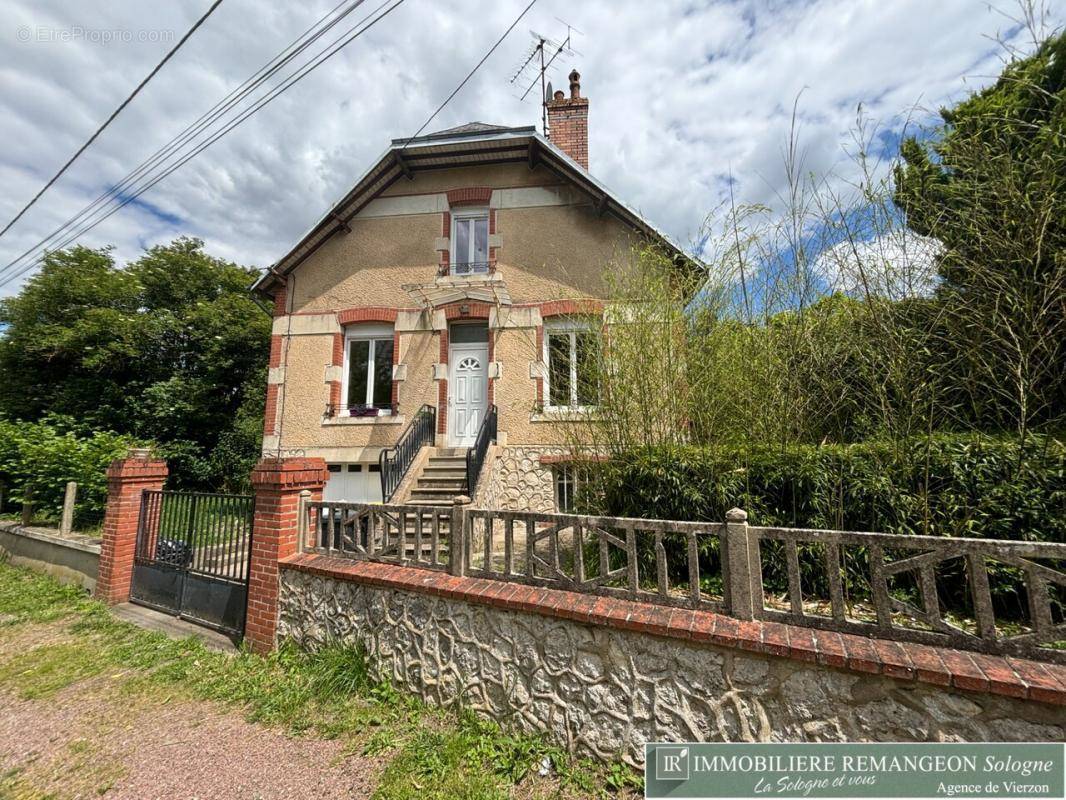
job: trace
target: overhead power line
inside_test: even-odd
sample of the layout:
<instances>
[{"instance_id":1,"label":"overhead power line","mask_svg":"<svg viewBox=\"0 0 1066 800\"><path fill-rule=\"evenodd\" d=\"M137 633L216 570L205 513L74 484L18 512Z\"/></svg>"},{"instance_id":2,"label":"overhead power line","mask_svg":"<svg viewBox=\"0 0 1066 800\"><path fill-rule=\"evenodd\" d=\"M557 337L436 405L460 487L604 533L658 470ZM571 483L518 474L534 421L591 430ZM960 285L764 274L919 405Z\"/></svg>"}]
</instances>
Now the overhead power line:
<instances>
[{"instance_id":1,"label":"overhead power line","mask_svg":"<svg viewBox=\"0 0 1066 800\"><path fill-rule=\"evenodd\" d=\"M8 231L64 173L71 165L96 139L149 82L217 8L223 0L216 0L177 43L138 85L133 91L111 114L97 129L92 135L70 158L60 169L14 217L0 232L0 238Z\"/></svg>"},{"instance_id":2,"label":"overhead power line","mask_svg":"<svg viewBox=\"0 0 1066 800\"><path fill-rule=\"evenodd\" d=\"M328 49L321 52L248 108L238 117L163 172L153 177L130 193L123 192L121 202L116 206L63 239L53 250L61 249L91 230L164 179L303 78L402 4L405 0L396 0L383 13L378 13L390 0L385 0L377 9L336 39ZM402 149L422 132L459 92L501 44L537 1L531 0L506 30L440 106L432 113L414 135L407 140ZM0 281L0 286L13 282L39 264L42 259L38 258ZM21 257L0 271L2 273L22 261ZM168 160L176 150L171 150L162 160ZM206 128L202 127L191 138L195 138ZM335 7L326 17L337 11ZM365 0L357 0L356 6ZM102 210L97 210L94 214L99 215ZM362 24L372 17L370 23ZM176 149L183 149L184 143ZM37 249L38 245L26 253Z\"/></svg>"},{"instance_id":3,"label":"overhead power line","mask_svg":"<svg viewBox=\"0 0 1066 800\"><path fill-rule=\"evenodd\" d=\"M280 84L261 97L250 107L216 133L169 166L161 173L150 176L138 185L123 192L119 204L109 209L98 209L94 214L96 218L64 238L50 249L61 249L91 230L157 184L290 88L335 55L348 44L371 28L406 0L395 0L382 12L390 0L385 0L376 10L343 33L322 51L291 74ZM16 280L42 261L38 258L1 281L0 286ZM15 266L21 257L7 266L5 270ZM26 252L33 252L38 246Z\"/></svg>"},{"instance_id":4,"label":"overhead power line","mask_svg":"<svg viewBox=\"0 0 1066 800\"><path fill-rule=\"evenodd\" d=\"M206 130L223 115L243 100L253 91L362 4L364 0L342 0L338 4L230 93L115 184L41 240L0 269L0 275L11 270L37 250L45 247L67 230L95 212L101 204L107 204L124 193L128 194L127 189L144 175L165 161ZM350 6L323 28L323 23L349 1Z\"/></svg>"}]
</instances>

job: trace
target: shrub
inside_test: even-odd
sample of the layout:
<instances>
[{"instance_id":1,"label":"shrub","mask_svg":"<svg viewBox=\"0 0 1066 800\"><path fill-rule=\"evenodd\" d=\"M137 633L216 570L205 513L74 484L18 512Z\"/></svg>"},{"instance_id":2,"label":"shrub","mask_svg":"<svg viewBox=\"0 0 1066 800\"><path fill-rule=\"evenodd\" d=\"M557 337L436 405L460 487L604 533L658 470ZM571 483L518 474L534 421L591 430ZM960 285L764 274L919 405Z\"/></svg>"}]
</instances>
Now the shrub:
<instances>
[{"instance_id":1,"label":"shrub","mask_svg":"<svg viewBox=\"0 0 1066 800\"><path fill-rule=\"evenodd\" d=\"M80 527L94 526L102 520L107 495L106 470L112 460L122 457L135 442L131 437L108 432L83 430L70 418L52 415L39 422L10 421L0 418L0 483L4 488L5 503L9 500L17 505L31 498L36 515L49 519L58 519L62 508L66 483L75 480L78 484L75 524Z\"/></svg>"},{"instance_id":2,"label":"shrub","mask_svg":"<svg viewBox=\"0 0 1066 800\"><path fill-rule=\"evenodd\" d=\"M1024 447L1015 439L978 435L947 435L941 434L893 443L871 442L847 445L793 446L785 448L665 447L630 451L600 467L597 496L607 514L633 517L722 521L728 508L744 508L755 525L1056 542L1066 542L1066 445L1048 436L1030 437ZM1013 619L1023 615L1025 599L1017 569L990 563L993 597L997 612ZM970 604L962 564L944 564L939 577L948 609L969 614ZM805 593L826 597L826 577L814 547L801 548L802 581ZM764 580L767 591L784 592L788 585L782 556L771 546L764 548ZM845 566L861 600L865 598L866 552L858 547ZM664 542L676 554L669 559L673 582L684 583L683 539ZM700 560L713 575L719 571L717 548L708 541ZM654 554L650 550L640 555L643 574L654 574Z\"/></svg>"}]
</instances>

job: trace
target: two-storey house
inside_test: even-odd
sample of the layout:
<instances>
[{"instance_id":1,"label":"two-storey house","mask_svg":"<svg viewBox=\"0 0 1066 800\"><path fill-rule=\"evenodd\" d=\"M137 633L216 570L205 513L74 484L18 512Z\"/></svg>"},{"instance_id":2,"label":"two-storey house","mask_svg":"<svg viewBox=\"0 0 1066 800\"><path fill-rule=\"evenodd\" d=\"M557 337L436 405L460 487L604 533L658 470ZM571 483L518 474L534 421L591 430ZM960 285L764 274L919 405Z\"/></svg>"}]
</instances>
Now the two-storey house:
<instances>
[{"instance_id":1,"label":"two-storey house","mask_svg":"<svg viewBox=\"0 0 1066 800\"><path fill-rule=\"evenodd\" d=\"M575 413L595 413L595 382L582 379L601 324L608 270L633 268L635 244L652 240L681 260L685 256L660 233L588 172L588 108L576 71L570 74L570 93L557 92L547 105L549 135L543 137L532 127L512 128L473 123L408 140L396 140L340 201L254 285L256 291L272 299L275 310L264 431L264 454L318 456L329 464L326 500L448 502L458 493L475 493L476 502L514 510L568 510L575 474L562 455L566 426Z\"/></svg>"}]
</instances>

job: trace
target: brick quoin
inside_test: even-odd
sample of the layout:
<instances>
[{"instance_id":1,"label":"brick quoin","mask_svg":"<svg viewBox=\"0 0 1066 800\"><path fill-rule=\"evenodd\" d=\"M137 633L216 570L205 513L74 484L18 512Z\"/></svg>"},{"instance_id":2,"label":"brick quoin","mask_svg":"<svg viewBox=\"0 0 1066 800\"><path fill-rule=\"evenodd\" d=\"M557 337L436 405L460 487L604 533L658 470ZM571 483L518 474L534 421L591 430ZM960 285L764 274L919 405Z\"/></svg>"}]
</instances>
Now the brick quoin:
<instances>
[{"instance_id":1,"label":"brick quoin","mask_svg":"<svg viewBox=\"0 0 1066 800\"><path fill-rule=\"evenodd\" d=\"M281 367L282 359L283 336L279 335L271 335L270 348L268 367L273 368Z\"/></svg>"},{"instance_id":2,"label":"brick quoin","mask_svg":"<svg viewBox=\"0 0 1066 800\"><path fill-rule=\"evenodd\" d=\"M145 457L130 457L113 461L107 470L108 496L102 535L98 577L94 596L108 604L126 603L129 597L142 495L145 490L159 490L163 488L168 472L166 462Z\"/></svg>"},{"instance_id":3,"label":"brick quoin","mask_svg":"<svg viewBox=\"0 0 1066 800\"><path fill-rule=\"evenodd\" d=\"M285 286L282 286L277 288L274 298L274 316L279 317L284 316L286 312L286 304L287 294Z\"/></svg>"},{"instance_id":4,"label":"brick quoin","mask_svg":"<svg viewBox=\"0 0 1066 800\"><path fill-rule=\"evenodd\" d=\"M310 490L313 501L321 500L322 492L328 474L324 460L319 458L296 458L284 459L264 458L254 468L251 479L255 496L245 635L245 640L254 652L265 653L275 648L278 611L278 561L298 553L298 509L300 491Z\"/></svg>"},{"instance_id":5,"label":"brick quoin","mask_svg":"<svg viewBox=\"0 0 1066 800\"><path fill-rule=\"evenodd\" d=\"M340 333L333 334L332 351L332 366L343 366L344 350L344 335Z\"/></svg>"},{"instance_id":6,"label":"brick quoin","mask_svg":"<svg viewBox=\"0 0 1066 800\"><path fill-rule=\"evenodd\" d=\"M443 434L447 433L447 405L448 381L446 377L438 382L437 434ZM447 328L439 332L439 363L447 365L449 356L449 336Z\"/></svg>"},{"instance_id":7,"label":"brick quoin","mask_svg":"<svg viewBox=\"0 0 1066 800\"><path fill-rule=\"evenodd\" d=\"M543 359L544 347L544 329L543 325L536 326L536 358L539 360ZM544 380L542 376L536 377L536 402L538 407L544 406Z\"/></svg>"},{"instance_id":8,"label":"brick quoin","mask_svg":"<svg viewBox=\"0 0 1066 800\"><path fill-rule=\"evenodd\" d=\"M277 418L279 387L279 384L269 384L267 387L264 418L264 436L276 435L277 431Z\"/></svg>"},{"instance_id":9,"label":"brick quoin","mask_svg":"<svg viewBox=\"0 0 1066 800\"><path fill-rule=\"evenodd\" d=\"M690 610L501 581L453 576L418 568L305 554L287 558L281 568L382 588L432 595L477 604L670 638L688 640L856 672L1035 701L1051 705L1066 706L1066 665L1034 661L1011 656L998 656L907 642L900 642L766 621L742 621L712 612Z\"/></svg>"}]
</instances>

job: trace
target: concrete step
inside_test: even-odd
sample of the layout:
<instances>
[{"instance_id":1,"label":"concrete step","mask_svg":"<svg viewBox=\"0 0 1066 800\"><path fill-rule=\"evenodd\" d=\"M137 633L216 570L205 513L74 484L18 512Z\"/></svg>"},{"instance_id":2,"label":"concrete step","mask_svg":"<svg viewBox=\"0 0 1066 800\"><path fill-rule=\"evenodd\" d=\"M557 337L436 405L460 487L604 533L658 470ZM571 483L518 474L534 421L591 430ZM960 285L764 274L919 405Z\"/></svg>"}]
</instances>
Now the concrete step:
<instances>
[{"instance_id":1,"label":"concrete step","mask_svg":"<svg viewBox=\"0 0 1066 800\"><path fill-rule=\"evenodd\" d=\"M443 478L435 476L424 476L418 478L416 482L415 491L424 488L446 488L455 489L457 494L463 493L461 491L465 486L465 478Z\"/></svg>"}]
</instances>

